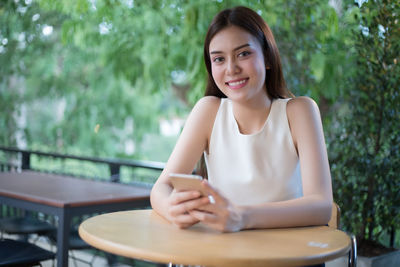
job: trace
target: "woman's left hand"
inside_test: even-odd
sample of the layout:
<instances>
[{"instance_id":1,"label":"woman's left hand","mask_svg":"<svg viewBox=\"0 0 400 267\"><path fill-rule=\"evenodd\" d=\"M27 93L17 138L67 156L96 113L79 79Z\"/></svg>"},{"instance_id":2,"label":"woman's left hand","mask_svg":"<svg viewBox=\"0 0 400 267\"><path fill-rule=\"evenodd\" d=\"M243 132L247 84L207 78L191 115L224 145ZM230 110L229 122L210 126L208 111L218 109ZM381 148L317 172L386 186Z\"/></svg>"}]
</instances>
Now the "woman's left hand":
<instances>
[{"instance_id":1,"label":"woman's left hand","mask_svg":"<svg viewBox=\"0 0 400 267\"><path fill-rule=\"evenodd\" d=\"M212 198L214 200L209 203L195 210L190 211L190 215L196 218L204 224L212 228L221 232L233 232L240 231L243 227L243 216L240 208L231 203L231 202L219 193L216 189L212 188L206 180L204 180L203 185L206 190Z\"/></svg>"}]
</instances>

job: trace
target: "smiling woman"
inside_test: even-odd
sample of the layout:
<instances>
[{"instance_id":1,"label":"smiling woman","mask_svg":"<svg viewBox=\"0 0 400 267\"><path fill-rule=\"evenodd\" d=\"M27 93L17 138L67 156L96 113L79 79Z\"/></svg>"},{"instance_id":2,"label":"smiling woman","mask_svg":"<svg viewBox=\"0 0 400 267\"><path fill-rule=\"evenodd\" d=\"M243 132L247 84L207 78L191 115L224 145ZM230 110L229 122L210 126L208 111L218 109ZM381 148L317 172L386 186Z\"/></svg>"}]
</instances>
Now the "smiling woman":
<instances>
[{"instance_id":1,"label":"smiling woman","mask_svg":"<svg viewBox=\"0 0 400 267\"><path fill-rule=\"evenodd\" d=\"M204 46L204 58L208 73L208 84L205 95L194 107L165 168L152 189L151 202L154 210L180 228L186 228L200 222L209 227L224 232L239 231L243 229L286 227L327 224L331 215L332 199L331 180L321 121L318 108L314 101L305 97L289 99L282 72L279 53L272 34L267 24L256 12L245 7L237 7L221 11L212 21L207 33ZM208 196L203 196L196 190L181 190L174 188L169 177L170 173L191 173L202 156L204 156L207 169L201 174L208 178L202 181L203 191L207 192Z\"/></svg>"},{"instance_id":2,"label":"smiling woman","mask_svg":"<svg viewBox=\"0 0 400 267\"><path fill-rule=\"evenodd\" d=\"M331 180L321 121L317 105L309 98L302 97L289 99L282 72L279 53L269 27L257 13L245 7L238 7L221 11L212 21L205 39L204 50L204 58L208 73L208 84L205 96L196 104L187 120L184 128L164 170L153 187L151 201L153 208L160 214L180 228L189 227L199 222L219 231L229 232L252 228L264 228L285 227L328 224L331 212L332 198ZM207 169L201 173L206 179L202 182L203 190L209 195L204 197L196 190L183 190L174 188L169 175L173 173L191 173L202 155L205 159Z\"/></svg>"},{"instance_id":3,"label":"smiling woman","mask_svg":"<svg viewBox=\"0 0 400 267\"><path fill-rule=\"evenodd\" d=\"M331 180L321 121L318 108L314 101L307 97L288 98L290 94L286 88L282 72L279 53L271 31L263 19L254 11L245 7L236 7L220 11L212 21L207 33L204 46L204 58L208 74L208 83L205 96L196 104L186 122L185 126L164 170L152 189L151 200L153 208L160 214L180 228L187 228L199 222L219 231L226 232L239 231L243 229L286 227L327 224L331 213L332 197ZM169 177L170 173L191 173L202 156L205 158L206 170L201 173L206 179L202 182L203 190L212 198L202 195L196 190L179 190L174 188Z\"/></svg>"}]
</instances>

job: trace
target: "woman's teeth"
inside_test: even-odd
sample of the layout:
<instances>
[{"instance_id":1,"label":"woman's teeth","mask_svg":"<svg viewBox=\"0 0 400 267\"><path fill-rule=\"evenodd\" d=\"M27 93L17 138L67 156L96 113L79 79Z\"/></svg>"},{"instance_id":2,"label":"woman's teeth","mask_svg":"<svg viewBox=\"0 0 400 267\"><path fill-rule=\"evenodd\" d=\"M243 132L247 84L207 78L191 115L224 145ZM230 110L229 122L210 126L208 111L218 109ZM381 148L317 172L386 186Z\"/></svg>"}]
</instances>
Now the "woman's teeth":
<instances>
[{"instance_id":1,"label":"woman's teeth","mask_svg":"<svg viewBox=\"0 0 400 267\"><path fill-rule=\"evenodd\" d=\"M236 86L242 84L246 82L246 79L243 80L235 82L231 82L227 84L230 86Z\"/></svg>"}]
</instances>

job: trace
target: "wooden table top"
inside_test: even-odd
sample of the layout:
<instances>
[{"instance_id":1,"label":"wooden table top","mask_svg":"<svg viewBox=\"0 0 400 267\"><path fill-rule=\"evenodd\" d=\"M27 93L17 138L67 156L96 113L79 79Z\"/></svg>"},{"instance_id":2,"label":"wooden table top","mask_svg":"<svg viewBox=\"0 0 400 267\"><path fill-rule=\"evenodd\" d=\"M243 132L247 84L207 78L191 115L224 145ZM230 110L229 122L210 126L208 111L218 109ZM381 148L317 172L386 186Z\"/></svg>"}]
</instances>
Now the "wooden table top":
<instances>
[{"instance_id":1,"label":"wooden table top","mask_svg":"<svg viewBox=\"0 0 400 267\"><path fill-rule=\"evenodd\" d=\"M122 256L156 262L191 265L214 266L290 266L314 264L331 260L344 255L350 250L351 242L347 234L337 229L326 226L273 229L249 230L232 233L219 233L199 224L188 229L182 230L172 225L152 210L137 210L111 213L96 216L88 219L80 225L79 234L85 241L96 248Z\"/></svg>"},{"instance_id":2,"label":"wooden table top","mask_svg":"<svg viewBox=\"0 0 400 267\"><path fill-rule=\"evenodd\" d=\"M25 171L20 173L4 172L0 173L0 195L34 202L56 207L64 207L69 206L74 207L99 204L120 202L132 200L149 199L151 188L125 185L114 183L81 179L68 176L42 173L31 171Z\"/></svg>"}]
</instances>

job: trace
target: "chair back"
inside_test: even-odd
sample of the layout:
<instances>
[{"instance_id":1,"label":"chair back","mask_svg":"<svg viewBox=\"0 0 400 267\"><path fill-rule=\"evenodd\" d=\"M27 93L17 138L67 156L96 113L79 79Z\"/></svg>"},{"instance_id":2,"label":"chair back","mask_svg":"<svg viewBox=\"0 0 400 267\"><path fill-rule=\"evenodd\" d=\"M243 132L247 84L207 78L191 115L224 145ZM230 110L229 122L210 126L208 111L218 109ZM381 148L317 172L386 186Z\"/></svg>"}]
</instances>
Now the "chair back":
<instances>
[{"instance_id":1,"label":"chair back","mask_svg":"<svg viewBox=\"0 0 400 267\"><path fill-rule=\"evenodd\" d=\"M332 204L332 212L330 220L328 223L328 226L335 228L337 228L339 227L340 219L340 208L334 201Z\"/></svg>"},{"instance_id":2,"label":"chair back","mask_svg":"<svg viewBox=\"0 0 400 267\"><path fill-rule=\"evenodd\" d=\"M2 239L0 242L0 266L4 267L11 266L31 266L40 265L40 261L52 260L55 258L56 254L50 251L44 249L28 242L9 239Z\"/></svg>"},{"instance_id":3,"label":"chair back","mask_svg":"<svg viewBox=\"0 0 400 267\"><path fill-rule=\"evenodd\" d=\"M348 265L350 267L356 267L357 265L357 246L356 237L353 235L349 235L351 243L351 248L349 252ZM332 204L332 212L330 220L328 223L328 227L339 228L340 224L340 208L334 201Z\"/></svg>"}]
</instances>

